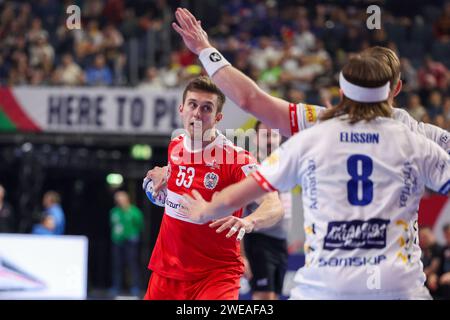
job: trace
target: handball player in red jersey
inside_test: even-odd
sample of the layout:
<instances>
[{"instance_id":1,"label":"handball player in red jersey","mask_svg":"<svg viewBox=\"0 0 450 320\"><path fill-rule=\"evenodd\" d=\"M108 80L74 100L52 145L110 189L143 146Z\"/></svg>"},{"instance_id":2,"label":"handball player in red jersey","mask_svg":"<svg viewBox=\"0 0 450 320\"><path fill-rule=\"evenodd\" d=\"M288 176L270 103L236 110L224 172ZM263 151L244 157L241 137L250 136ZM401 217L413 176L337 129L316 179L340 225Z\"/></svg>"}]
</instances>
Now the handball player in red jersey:
<instances>
[{"instance_id":1,"label":"handball player in red jersey","mask_svg":"<svg viewBox=\"0 0 450 320\"><path fill-rule=\"evenodd\" d=\"M190 194L193 189L198 190L206 201L212 199L214 193L242 180L256 168L256 161L250 153L236 146L216 129L216 124L223 118L222 109L226 97L208 77L198 77L190 82L185 89L179 111L185 131L170 142L168 149L167 184L164 215L162 220L158 237L148 266L152 273L144 299L149 300L229 300L238 299L241 278L244 269L240 251L240 241L245 233L270 226L278 222L283 217L283 207L276 192L270 193L261 199L259 208L251 215L241 219L242 209L236 211L230 216L203 224L199 224L189 219L180 208L180 201L185 193ZM226 237L220 232L228 230Z\"/></svg>"}]
</instances>

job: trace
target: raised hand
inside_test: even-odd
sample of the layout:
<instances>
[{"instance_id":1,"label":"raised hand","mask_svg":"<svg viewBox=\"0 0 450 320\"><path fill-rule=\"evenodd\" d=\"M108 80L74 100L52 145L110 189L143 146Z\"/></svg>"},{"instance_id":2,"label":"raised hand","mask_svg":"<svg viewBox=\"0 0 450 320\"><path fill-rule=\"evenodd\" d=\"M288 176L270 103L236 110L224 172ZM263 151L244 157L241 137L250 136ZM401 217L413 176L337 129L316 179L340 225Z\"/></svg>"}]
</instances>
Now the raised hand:
<instances>
[{"instance_id":1,"label":"raised hand","mask_svg":"<svg viewBox=\"0 0 450 320\"><path fill-rule=\"evenodd\" d=\"M201 21L198 21L187 9L183 8L178 8L175 13L175 16L178 23L173 22L172 26L177 33L181 36L186 46L194 53L198 55L200 51L208 47L212 47L208 40L208 35L203 29L201 25Z\"/></svg>"}]
</instances>

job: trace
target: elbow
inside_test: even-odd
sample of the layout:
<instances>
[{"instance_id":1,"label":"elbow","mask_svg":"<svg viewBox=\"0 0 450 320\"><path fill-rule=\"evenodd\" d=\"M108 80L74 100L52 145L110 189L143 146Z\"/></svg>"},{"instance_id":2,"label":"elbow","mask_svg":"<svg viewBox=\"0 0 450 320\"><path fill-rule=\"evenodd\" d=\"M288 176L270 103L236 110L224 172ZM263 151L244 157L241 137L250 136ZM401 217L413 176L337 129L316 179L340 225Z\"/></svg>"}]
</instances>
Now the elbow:
<instances>
[{"instance_id":1,"label":"elbow","mask_svg":"<svg viewBox=\"0 0 450 320\"><path fill-rule=\"evenodd\" d=\"M239 97L236 103L240 109L241 109L246 112L249 112L249 98L248 100L247 96L243 95L244 96Z\"/></svg>"}]
</instances>

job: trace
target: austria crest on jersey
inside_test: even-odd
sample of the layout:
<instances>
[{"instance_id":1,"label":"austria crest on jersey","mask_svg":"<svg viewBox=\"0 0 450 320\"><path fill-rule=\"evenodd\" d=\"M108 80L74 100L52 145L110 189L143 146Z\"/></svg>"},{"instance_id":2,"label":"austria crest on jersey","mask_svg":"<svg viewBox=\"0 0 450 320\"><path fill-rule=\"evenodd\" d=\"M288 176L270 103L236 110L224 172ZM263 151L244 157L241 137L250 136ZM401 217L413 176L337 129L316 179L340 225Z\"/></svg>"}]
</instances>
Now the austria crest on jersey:
<instances>
[{"instance_id":1,"label":"austria crest on jersey","mask_svg":"<svg viewBox=\"0 0 450 320\"><path fill-rule=\"evenodd\" d=\"M219 180L219 176L215 173L213 172L209 172L205 175L204 180L204 186L208 189L214 189L217 185Z\"/></svg>"}]
</instances>

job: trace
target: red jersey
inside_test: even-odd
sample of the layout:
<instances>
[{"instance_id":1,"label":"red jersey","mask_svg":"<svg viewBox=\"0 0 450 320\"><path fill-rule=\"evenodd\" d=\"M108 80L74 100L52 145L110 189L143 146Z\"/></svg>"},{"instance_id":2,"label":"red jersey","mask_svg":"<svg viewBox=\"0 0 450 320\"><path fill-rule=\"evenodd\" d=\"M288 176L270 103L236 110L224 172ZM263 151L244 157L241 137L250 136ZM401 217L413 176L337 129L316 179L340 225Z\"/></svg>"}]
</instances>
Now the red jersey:
<instances>
[{"instance_id":1,"label":"red jersey","mask_svg":"<svg viewBox=\"0 0 450 320\"><path fill-rule=\"evenodd\" d=\"M232 184L239 182L256 167L256 160L250 153L241 148L237 147L223 135L218 133L214 141L203 149L195 150L191 149L189 136L181 135L170 142L168 150L168 166L167 195L165 205L165 211L158 236L148 268L165 277L180 280L196 280L207 276L211 272L226 268L231 271L243 273L243 265L240 252L240 242L234 237L226 238L224 232L218 234L215 229L209 227L209 223L199 224L192 221L185 215L179 211L180 207L179 202L184 193L191 194L192 190L197 190L207 202L212 198L213 194ZM243 209L233 212L234 216L241 217Z\"/></svg>"}]
</instances>

